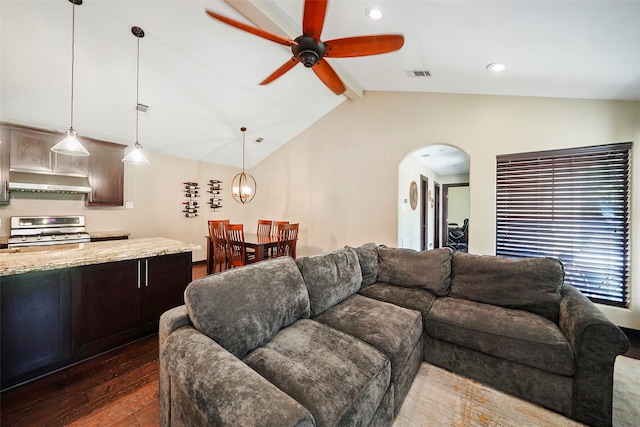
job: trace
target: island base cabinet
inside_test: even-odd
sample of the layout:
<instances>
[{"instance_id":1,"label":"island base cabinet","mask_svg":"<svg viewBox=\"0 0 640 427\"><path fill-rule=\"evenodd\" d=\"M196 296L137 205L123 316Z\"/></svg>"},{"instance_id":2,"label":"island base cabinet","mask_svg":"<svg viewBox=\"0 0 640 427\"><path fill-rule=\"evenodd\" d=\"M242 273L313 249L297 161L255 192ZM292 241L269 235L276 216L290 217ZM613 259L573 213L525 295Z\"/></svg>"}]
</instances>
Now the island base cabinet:
<instances>
[{"instance_id":1,"label":"island base cabinet","mask_svg":"<svg viewBox=\"0 0 640 427\"><path fill-rule=\"evenodd\" d=\"M74 331L75 353L79 356L92 355L126 341L140 332L141 318L141 293L138 284L140 261L134 260L88 266L75 269L73 280Z\"/></svg>"},{"instance_id":2,"label":"island base cabinet","mask_svg":"<svg viewBox=\"0 0 640 427\"><path fill-rule=\"evenodd\" d=\"M97 265L78 268L74 275L74 333L76 345L76 353L82 355L91 355L129 341L133 337L146 333L157 331L160 315L169 309L183 304L184 289L191 280L191 252Z\"/></svg>"},{"instance_id":3,"label":"island base cabinet","mask_svg":"<svg viewBox=\"0 0 640 427\"><path fill-rule=\"evenodd\" d=\"M5 390L55 370L115 348L146 335L157 332L160 315L169 309L183 304L184 291L191 279L191 252L182 253L41 272L0 277L1 303L0 321L1 389Z\"/></svg>"},{"instance_id":4,"label":"island base cabinet","mask_svg":"<svg viewBox=\"0 0 640 427\"><path fill-rule=\"evenodd\" d=\"M69 362L71 355L71 310L70 273L68 269L45 272L36 272L12 276L0 277L0 345L1 387L4 389L61 366Z\"/></svg>"},{"instance_id":5,"label":"island base cabinet","mask_svg":"<svg viewBox=\"0 0 640 427\"><path fill-rule=\"evenodd\" d=\"M156 257L145 259L146 274L144 284L142 302L142 313L143 329L158 331L159 317L167 310L184 304L184 291L192 277L192 261L191 252Z\"/></svg>"}]
</instances>

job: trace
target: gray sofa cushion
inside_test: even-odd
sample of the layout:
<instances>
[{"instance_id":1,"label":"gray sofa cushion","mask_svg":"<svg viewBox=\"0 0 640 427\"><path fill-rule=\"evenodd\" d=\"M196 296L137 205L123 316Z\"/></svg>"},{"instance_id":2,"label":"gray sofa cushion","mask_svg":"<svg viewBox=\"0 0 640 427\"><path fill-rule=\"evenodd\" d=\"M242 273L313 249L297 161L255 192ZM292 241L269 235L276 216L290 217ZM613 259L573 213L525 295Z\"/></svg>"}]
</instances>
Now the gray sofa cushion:
<instances>
[{"instance_id":1,"label":"gray sofa cushion","mask_svg":"<svg viewBox=\"0 0 640 427\"><path fill-rule=\"evenodd\" d=\"M426 322L426 315L432 306L436 299L435 295L428 291L420 288L408 288L381 282L379 282L360 290L359 294L381 301L388 302L406 308L418 311L422 313L424 322Z\"/></svg>"},{"instance_id":2,"label":"gray sofa cushion","mask_svg":"<svg viewBox=\"0 0 640 427\"><path fill-rule=\"evenodd\" d=\"M380 261L378 269L378 281L406 287L414 287L426 289L439 296L448 295L450 283L451 263L452 250L448 248L443 248L418 252L412 249L406 249L392 248L382 245L377 248Z\"/></svg>"},{"instance_id":3,"label":"gray sofa cushion","mask_svg":"<svg viewBox=\"0 0 640 427\"><path fill-rule=\"evenodd\" d=\"M377 350L354 337L312 320L304 319L279 332L270 342L245 357L243 361L261 375L297 401L311 412L318 426L369 426L390 384L390 361Z\"/></svg>"},{"instance_id":4,"label":"gray sofa cushion","mask_svg":"<svg viewBox=\"0 0 640 427\"><path fill-rule=\"evenodd\" d=\"M572 348L568 341L555 323L538 315L523 311L448 297L437 299L429 312L426 327L427 334L432 337L525 365L562 375L571 376L574 372L574 356Z\"/></svg>"},{"instance_id":5,"label":"gray sofa cushion","mask_svg":"<svg viewBox=\"0 0 640 427\"><path fill-rule=\"evenodd\" d=\"M352 248L347 247L325 254L297 258L296 262L302 275L309 294L311 314L316 315L320 313L358 291L362 282L362 274L356 251Z\"/></svg>"},{"instance_id":6,"label":"gray sofa cushion","mask_svg":"<svg viewBox=\"0 0 640 427\"><path fill-rule=\"evenodd\" d=\"M282 328L288 326L300 318L308 318L310 313L308 294L299 270L292 258L283 257L278 259L254 264L197 279L188 285L185 291L185 303L191 320L196 328L214 340L238 358L242 358L249 352L265 344Z\"/></svg>"},{"instance_id":7,"label":"gray sofa cushion","mask_svg":"<svg viewBox=\"0 0 640 427\"><path fill-rule=\"evenodd\" d=\"M422 315L418 312L356 294L350 297L313 318L315 320L351 335L371 345L383 353L391 361L392 381L396 381L411 353L422 335Z\"/></svg>"},{"instance_id":8,"label":"gray sofa cushion","mask_svg":"<svg viewBox=\"0 0 640 427\"><path fill-rule=\"evenodd\" d=\"M379 260L378 259L378 251L375 243L367 243L358 247L354 248L357 254L361 269L362 275L362 288L369 286L377 281Z\"/></svg>"},{"instance_id":9,"label":"gray sofa cushion","mask_svg":"<svg viewBox=\"0 0 640 427\"><path fill-rule=\"evenodd\" d=\"M562 286L564 278L564 269L559 260L550 258L526 258L514 259L503 257L455 252L452 261L450 296L499 306L526 310L543 316L555 322L558 321Z\"/></svg>"},{"instance_id":10,"label":"gray sofa cushion","mask_svg":"<svg viewBox=\"0 0 640 427\"><path fill-rule=\"evenodd\" d=\"M161 371L166 369L169 374L171 386L165 385L165 391L171 395L171 408L162 408L169 411L173 426L240 426L255 427L268 425L283 426L311 427L315 425L312 414L296 401L202 333L190 327L184 327L169 335L164 344L160 348Z\"/></svg>"}]
</instances>

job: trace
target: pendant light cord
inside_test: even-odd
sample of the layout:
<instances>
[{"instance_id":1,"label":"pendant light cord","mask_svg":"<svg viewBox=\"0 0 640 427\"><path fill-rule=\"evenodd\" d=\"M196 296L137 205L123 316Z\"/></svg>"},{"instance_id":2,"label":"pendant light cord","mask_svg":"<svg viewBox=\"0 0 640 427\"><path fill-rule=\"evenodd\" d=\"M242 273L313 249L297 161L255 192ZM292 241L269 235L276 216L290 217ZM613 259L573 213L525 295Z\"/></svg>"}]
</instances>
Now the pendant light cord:
<instances>
[{"instance_id":1,"label":"pendant light cord","mask_svg":"<svg viewBox=\"0 0 640 427\"><path fill-rule=\"evenodd\" d=\"M72 1L72 44L71 67L71 106L70 113L71 111L70 123L70 127L73 131L74 104L74 76L75 54L75 9L76 5L74 1Z\"/></svg>"},{"instance_id":2,"label":"pendant light cord","mask_svg":"<svg viewBox=\"0 0 640 427\"><path fill-rule=\"evenodd\" d=\"M136 146L139 144L138 139L139 115L139 70L140 48L140 36L136 36L137 38L137 57L136 80L136 135L136 140L135 142Z\"/></svg>"},{"instance_id":3,"label":"pendant light cord","mask_svg":"<svg viewBox=\"0 0 640 427\"><path fill-rule=\"evenodd\" d=\"M241 130L243 133L243 154L242 167L243 175L245 172L245 136L246 128L242 126Z\"/></svg>"}]
</instances>

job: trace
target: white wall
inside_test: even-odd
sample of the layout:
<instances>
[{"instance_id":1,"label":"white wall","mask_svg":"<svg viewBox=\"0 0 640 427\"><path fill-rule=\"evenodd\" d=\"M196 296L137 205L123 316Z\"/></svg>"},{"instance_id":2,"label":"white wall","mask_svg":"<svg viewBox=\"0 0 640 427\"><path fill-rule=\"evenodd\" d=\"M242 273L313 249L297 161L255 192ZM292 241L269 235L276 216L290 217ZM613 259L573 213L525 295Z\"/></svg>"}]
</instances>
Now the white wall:
<instances>
[{"instance_id":1,"label":"white wall","mask_svg":"<svg viewBox=\"0 0 640 427\"><path fill-rule=\"evenodd\" d=\"M468 186L461 186L459 187L449 187L448 192L448 217L447 219L448 223L457 223L459 227L462 227L465 219L468 219L469 215L469 203L470 191Z\"/></svg>"},{"instance_id":2,"label":"white wall","mask_svg":"<svg viewBox=\"0 0 640 427\"><path fill-rule=\"evenodd\" d=\"M343 103L253 169L268 182L256 198L253 210L271 212L299 221L307 237L299 253L316 253L371 241L379 244L398 245L401 193L407 184L399 182L398 167L406 156L421 147L444 142L462 149L471 160L469 220L473 227L469 243L470 253L495 254L495 155L549 149L575 147L626 141L640 141L640 102L628 102L443 94L368 92L361 101ZM606 314L620 325L640 329L640 297L634 297L631 310L604 307ZM632 267L640 263L639 251L634 250L638 232L633 224L640 215L632 205ZM632 293L640 296L640 270L632 268L631 279ZM632 203L640 195L639 174L633 174ZM637 164L637 150L633 150L634 160Z\"/></svg>"}]
</instances>

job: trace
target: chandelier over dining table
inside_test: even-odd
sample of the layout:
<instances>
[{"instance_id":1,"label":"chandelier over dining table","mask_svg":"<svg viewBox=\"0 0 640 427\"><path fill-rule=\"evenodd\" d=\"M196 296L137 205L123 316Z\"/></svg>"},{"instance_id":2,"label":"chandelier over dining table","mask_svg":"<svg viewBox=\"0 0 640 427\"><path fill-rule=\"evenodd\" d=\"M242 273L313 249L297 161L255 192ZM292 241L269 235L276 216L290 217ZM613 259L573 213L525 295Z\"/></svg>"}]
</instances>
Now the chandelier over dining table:
<instances>
[{"instance_id":1,"label":"chandelier over dining table","mask_svg":"<svg viewBox=\"0 0 640 427\"><path fill-rule=\"evenodd\" d=\"M243 139L242 172L235 175L231 183L232 196L238 203L247 204L255 197L257 185L253 176L245 171L245 139L246 127L240 127L243 134Z\"/></svg>"}]
</instances>

